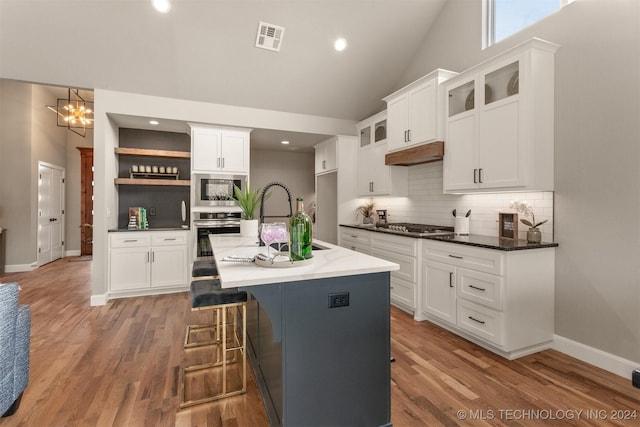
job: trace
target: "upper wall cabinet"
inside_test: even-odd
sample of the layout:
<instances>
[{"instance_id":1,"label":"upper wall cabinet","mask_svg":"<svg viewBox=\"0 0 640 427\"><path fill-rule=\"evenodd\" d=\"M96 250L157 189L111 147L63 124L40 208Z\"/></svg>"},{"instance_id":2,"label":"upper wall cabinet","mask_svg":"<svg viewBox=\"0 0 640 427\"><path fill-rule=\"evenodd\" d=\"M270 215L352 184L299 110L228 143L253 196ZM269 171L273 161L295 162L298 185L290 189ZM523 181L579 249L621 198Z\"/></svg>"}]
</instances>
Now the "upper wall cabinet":
<instances>
[{"instance_id":1,"label":"upper wall cabinet","mask_svg":"<svg viewBox=\"0 0 640 427\"><path fill-rule=\"evenodd\" d=\"M248 175L250 166L249 159L250 134L251 130L247 129L218 127L190 124L192 145L192 173L214 173L221 172L225 173L244 174Z\"/></svg>"},{"instance_id":2,"label":"upper wall cabinet","mask_svg":"<svg viewBox=\"0 0 640 427\"><path fill-rule=\"evenodd\" d=\"M532 39L468 70L444 83L447 112L443 180L445 193L469 193L481 191L552 191L554 187L554 57L557 45L537 39Z\"/></svg>"},{"instance_id":3,"label":"upper wall cabinet","mask_svg":"<svg viewBox=\"0 0 640 427\"><path fill-rule=\"evenodd\" d=\"M358 165L358 196L362 197L383 196L408 196L408 168L400 166L385 166L385 155L387 151L387 141L386 126L388 122L387 113L384 111L360 122L356 126L356 131L359 136Z\"/></svg>"},{"instance_id":4,"label":"upper wall cabinet","mask_svg":"<svg viewBox=\"0 0 640 427\"><path fill-rule=\"evenodd\" d=\"M424 143L444 139L444 113L442 112L444 101L440 83L458 74L454 72L438 69L384 98L387 104L387 120L388 126L387 151L391 152Z\"/></svg>"},{"instance_id":5,"label":"upper wall cabinet","mask_svg":"<svg viewBox=\"0 0 640 427\"><path fill-rule=\"evenodd\" d=\"M315 152L315 174L321 174L336 171L337 167L337 138L331 138L314 146Z\"/></svg>"}]
</instances>

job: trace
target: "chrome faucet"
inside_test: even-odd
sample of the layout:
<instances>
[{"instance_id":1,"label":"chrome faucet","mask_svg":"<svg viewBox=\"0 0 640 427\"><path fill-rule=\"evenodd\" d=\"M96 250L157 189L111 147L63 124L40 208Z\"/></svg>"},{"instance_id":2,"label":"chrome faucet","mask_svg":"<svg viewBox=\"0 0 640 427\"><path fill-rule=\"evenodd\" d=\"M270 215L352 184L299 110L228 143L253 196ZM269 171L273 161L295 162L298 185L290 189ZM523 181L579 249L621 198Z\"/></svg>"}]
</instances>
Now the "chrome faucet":
<instances>
[{"instance_id":1,"label":"chrome faucet","mask_svg":"<svg viewBox=\"0 0 640 427\"><path fill-rule=\"evenodd\" d=\"M263 189L260 198L260 213L259 226L264 223L264 218L289 218L293 216L292 200L290 191L285 185L279 182L273 182L266 185ZM264 203L267 196L267 190L274 186L278 186L282 188L286 191L288 199L289 205L289 214L285 216L286 215L275 215L265 216L264 211ZM259 234L259 246L266 246L262 239Z\"/></svg>"}]
</instances>

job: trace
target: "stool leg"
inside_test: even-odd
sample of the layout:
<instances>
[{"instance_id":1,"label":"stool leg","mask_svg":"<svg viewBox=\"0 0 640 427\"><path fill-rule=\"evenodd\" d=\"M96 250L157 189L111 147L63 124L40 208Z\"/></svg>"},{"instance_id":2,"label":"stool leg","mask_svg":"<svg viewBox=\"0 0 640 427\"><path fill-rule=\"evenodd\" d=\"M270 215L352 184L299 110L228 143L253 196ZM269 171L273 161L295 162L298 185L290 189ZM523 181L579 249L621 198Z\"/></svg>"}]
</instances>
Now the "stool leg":
<instances>
[{"instance_id":1,"label":"stool leg","mask_svg":"<svg viewBox=\"0 0 640 427\"><path fill-rule=\"evenodd\" d=\"M245 392L246 390L246 371L247 355L246 338L247 340L246 331L246 321L247 323L246 312L247 308L246 303L242 305L242 359L243 357L242 364L242 391Z\"/></svg>"},{"instance_id":2,"label":"stool leg","mask_svg":"<svg viewBox=\"0 0 640 427\"><path fill-rule=\"evenodd\" d=\"M222 370L223 368L222 375L223 379L222 380L223 383L222 388L222 395L226 395L227 385L227 334L226 320L227 318L227 311L225 307L222 314L223 327L222 334Z\"/></svg>"}]
</instances>

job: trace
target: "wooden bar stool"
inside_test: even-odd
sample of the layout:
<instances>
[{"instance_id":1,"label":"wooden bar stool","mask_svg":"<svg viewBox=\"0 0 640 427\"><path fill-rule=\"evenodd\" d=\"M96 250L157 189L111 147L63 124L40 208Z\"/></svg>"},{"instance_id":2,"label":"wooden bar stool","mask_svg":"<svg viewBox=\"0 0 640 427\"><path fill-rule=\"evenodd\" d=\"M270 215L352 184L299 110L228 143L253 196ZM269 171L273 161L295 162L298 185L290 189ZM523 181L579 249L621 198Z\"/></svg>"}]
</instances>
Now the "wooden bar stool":
<instances>
[{"instance_id":1,"label":"wooden bar stool","mask_svg":"<svg viewBox=\"0 0 640 427\"><path fill-rule=\"evenodd\" d=\"M192 311L207 310L214 310L216 321L213 326L216 331L216 339L206 345L215 345L213 362L185 367L183 373L180 409L212 401L246 392L246 309L247 293L236 289L222 289L219 279L192 280L191 287L191 295ZM186 383L188 375L205 370L221 370L221 391L212 395L194 400L186 400ZM228 384L228 370L235 365L240 362L240 385L230 390ZM197 346L185 347L185 351L192 349ZM228 329L232 329L230 335ZM242 353L240 358L238 352ZM234 355L229 357L229 353Z\"/></svg>"}]
</instances>

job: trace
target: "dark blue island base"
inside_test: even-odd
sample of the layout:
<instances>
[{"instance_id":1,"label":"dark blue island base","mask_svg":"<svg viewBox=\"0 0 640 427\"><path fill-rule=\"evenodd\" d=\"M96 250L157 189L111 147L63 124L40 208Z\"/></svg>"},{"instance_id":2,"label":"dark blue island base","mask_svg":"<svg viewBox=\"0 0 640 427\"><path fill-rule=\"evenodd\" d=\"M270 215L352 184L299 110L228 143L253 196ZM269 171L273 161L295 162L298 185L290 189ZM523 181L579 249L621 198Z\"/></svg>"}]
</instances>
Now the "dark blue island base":
<instances>
[{"instance_id":1,"label":"dark blue island base","mask_svg":"<svg viewBox=\"0 0 640 427\"><path fill-rule=\"evenodd\" d=\"M390 387L390 339L389 272L278 283L241 288L249 293L247 317L248 352L271 426L391 426ZM335 305L349 304L330 308Z\"/></svg>"}]
</instances>

